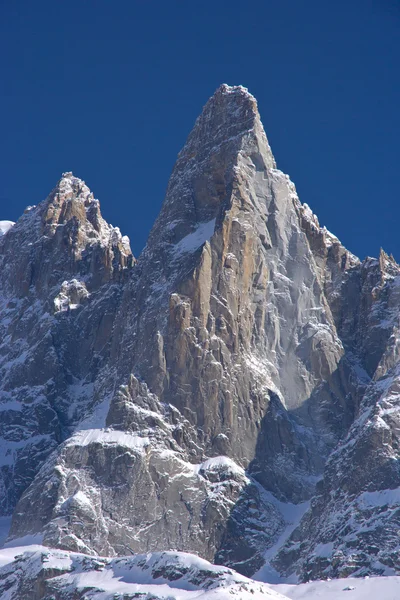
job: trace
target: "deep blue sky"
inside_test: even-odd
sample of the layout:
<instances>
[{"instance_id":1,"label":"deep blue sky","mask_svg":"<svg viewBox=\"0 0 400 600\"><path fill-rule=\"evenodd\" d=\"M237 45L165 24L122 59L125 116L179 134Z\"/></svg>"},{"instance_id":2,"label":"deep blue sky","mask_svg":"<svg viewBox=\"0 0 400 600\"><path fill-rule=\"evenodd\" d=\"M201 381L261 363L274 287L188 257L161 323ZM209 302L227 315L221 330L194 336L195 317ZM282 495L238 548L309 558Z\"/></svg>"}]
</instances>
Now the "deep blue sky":
<instances>
[{"instance_id":1,"label":"deep blue sky","mask_svg":"<svg viewBox=\"0 0 400 600\"><path fill-rule=\"evenodd\" d=\"M0 98L1 120L0 165L0 219L16 220L27 205L37 203L45 198L63 171L70 171L85 180L101 203L103 216L130 236L135 255L139 253L160 207L174 161L204 103L220 83L243 84L257 97L261 116L279 168L291 175L303 202L307 202L325 225L359 256L376 255L381 245L400 261L399 145L400 141L400 4L398 0L251 0L156 1L116 0L0 0Z\"/></svg>"}]
</instances>

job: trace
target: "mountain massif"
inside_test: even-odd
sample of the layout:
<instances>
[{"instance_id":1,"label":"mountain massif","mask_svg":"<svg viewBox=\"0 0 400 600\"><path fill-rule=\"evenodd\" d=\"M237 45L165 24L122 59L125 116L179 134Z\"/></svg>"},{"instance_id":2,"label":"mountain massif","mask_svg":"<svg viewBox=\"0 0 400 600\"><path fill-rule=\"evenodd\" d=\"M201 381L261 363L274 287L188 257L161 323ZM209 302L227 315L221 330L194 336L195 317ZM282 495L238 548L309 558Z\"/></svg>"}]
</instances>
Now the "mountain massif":
<instances>
[{"instance_id":1,"label":"mountain massif","mask_svg":"<svg viewBox=\"0 0 400 600\"><path fill-rule=\"evenodd\" d=\"M206 104L176 161L160 213L141 256L133 258L127 238L102 218L99 203L83 181L66 172L45 201L27 209L17 223L0 222L0 515L12 517L8 542L28 536L66 556L68 552L84 554L93 567L100 556L109 557L102 567L109 569L127 556L152 552L156 564L162 551L188 552L243 574L240 585L250 577L269 582L400 573L400 412L399 316L400 300L400 266L382 250L378 259L358 260L321 224L308 206L301 203L288 176L277 169L253 96L243 87L222 85ZM0 590L11 589L9 571L0 571ZM41 587L34 599L47 597ZM82 597L53 594L52 598Z\"/></svg>"}]
</instances>

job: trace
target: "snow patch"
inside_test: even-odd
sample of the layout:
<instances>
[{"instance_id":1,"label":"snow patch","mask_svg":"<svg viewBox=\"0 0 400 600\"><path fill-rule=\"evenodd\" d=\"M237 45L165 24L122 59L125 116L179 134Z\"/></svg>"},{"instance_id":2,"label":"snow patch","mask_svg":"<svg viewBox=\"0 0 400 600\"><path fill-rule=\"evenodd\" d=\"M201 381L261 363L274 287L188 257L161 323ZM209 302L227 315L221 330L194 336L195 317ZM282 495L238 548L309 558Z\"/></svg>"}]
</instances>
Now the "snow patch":
<instances>
[{"instance_id":1,"label":"snow patch","mask_svg":"<svg viewBox=\"0 0 400 600\"><path fill-rule=\"evenodd\" d=\"M334 546L333 542L323 544L321 543L316 546L314 550L314 555L319 557L322 558L329 558L331 557L333 552Z\"/></svg>"},{"instance_id":2,"label":"snow patch","mask_svg":"<svg viewBox=\"0 0 400 600\"><path fill-rule=\"evenodd\" d=\"M387 576L389 577L351 578L322 581L317 581L296 585L274 585L270 587L291 600L397 600L400 596L400 576Z\"/></svg>"},{"instance_id":3,"label":"snow patch","mask_svg":"<svg viewBox=\"0 0 400 600\"><path fill-rule=\"evenodd\" d=\"M174 246L173 251L174 255L180 255L186 253L192 253L205 243L205 242L211 238L214 232L216 219L215 218L207 222L200 223L194 231L183 238Z\"/></svg>"},{"instance_id":4,"label":"snow patch","mask_svg":"<svg viewBox=\"0 0 400 600\"><path fill-rule=\"evenodd\" d=\"M217 456L206 460L202 463L195 466L195 472L200 473L201 475L201 471L223 471L230 475L245 477L245 472L243 468L238 465L231 459L226 456Z\"/></svg>"},{"instance_id":5,"label":"snow patch","mask_svg":"<svg viewBox=\"0 0 400 600\"><path fill-rule=\"evenodd\" d=\"M2 582L9 573L18 572L18 577L33 581L43 568L54 570L50 577L61 592L60 597L72 598L84 591L85 596L94 600L112 600L125 594L131 597L151 598L155 600L229 600L285 600L282 595L265 584L247 578L226 567L213 565L194 555L178 552L158 552L112 559L54 550L41 546L34 546L13 550L0 550L0 564L3 568L0 584L1 590ZM10 580L12 589L7 581L5 589L10 595L18 579L14 578ZM11 564L16 556L18 563Z\"/></svg>"},{"instance_id":6,"label":"snow patch","mask_svg":"<svg viewBox=\"0 0 400 600\"><path fill-rule=\"evenodd\" d=\"M140 451L150 444L149 438L127 433L122 431L102 429L89 429L76 432L66 443L66 446L87 446L91 444L96 443L107 445L119 445Z\"/></svg>"},{"instance_id":7,"label":"snow patch","mask_svg":"<svg viewBox=\"0 0 400 600\"><path fill-rule=\"evenodd\" d=\"M10 221L6 220L2 220L1 222L0 220L0 237L6 234L15 224L15 222Z\"/></svg>"},{"instance_id":8,"label":"snow patch","mask_svg":"<svg viewBox=\"0 0 400 600\"><path fill-rule=\"evenodd\" d=\"M395 489L386 489L373 492L363 492L359 497L357 501L360 506L365 507L371 507L400 504L400 487Z\"/></svg>"},{"instance_id":9,"label":"snow patch","mask_svg":"<svg viewBox=\"0 0 400 600\"><path fill-rule=\"evenodd\" d=\"M43 534L39 533L29 534L19 538L12 539L11 541L4 544L4 549L18 549L17 554L19 554L25 550L25 547L29 549L33 545L38 545L42 544L43 540Z\"/></svg>"}]
</instances>

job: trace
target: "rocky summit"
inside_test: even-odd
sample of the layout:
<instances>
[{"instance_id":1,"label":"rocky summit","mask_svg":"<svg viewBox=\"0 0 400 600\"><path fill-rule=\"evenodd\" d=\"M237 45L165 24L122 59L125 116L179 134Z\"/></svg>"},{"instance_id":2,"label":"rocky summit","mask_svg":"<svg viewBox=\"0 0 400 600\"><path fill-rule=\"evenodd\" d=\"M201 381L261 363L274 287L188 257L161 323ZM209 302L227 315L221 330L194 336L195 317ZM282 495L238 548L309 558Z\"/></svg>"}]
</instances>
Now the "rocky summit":
<instances>
[{"instance_id":1,"label":"rocky summit","mask_svg":"<svg viewBox=\"0 0 400 600\"><path fill-rule=\"evenodd\" d=\"M244 87L222 85L206 104L176 161L162 207L141 256L133 258L127 237L102 219L99 203L83 181L66 172L45 201L28 208L16 223L0 220L0 515L12 518L6 546L33 538L45 547L64 557L85 555L91 570L148 560L141 554L151 552L156 564L162 552L185 552L240 572L247 591L248 577L270 582L400 573L400 410L400 266L382 250L378 258L357 259L320 223L307 204L302 204L289 177L277 169L254 98ZM75 588L44 584L42 567L33 598L81 598ZM21 568L21 582L10 584L7 568L0 571L0 594L31 588L32 570ZM81 570L84 558L74 558Z\"/></svg>"}]
</instances>

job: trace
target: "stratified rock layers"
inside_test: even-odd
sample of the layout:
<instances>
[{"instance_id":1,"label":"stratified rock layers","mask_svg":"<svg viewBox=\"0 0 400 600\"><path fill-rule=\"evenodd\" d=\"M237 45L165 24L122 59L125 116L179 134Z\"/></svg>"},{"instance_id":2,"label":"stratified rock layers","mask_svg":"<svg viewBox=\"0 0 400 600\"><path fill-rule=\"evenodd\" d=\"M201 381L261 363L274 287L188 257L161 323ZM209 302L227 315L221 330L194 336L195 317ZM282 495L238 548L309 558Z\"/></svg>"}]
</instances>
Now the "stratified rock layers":
<instances>
[{"instance_id":1,"label":"stratified rock layers","mask_svg":"<svg viewBox=\"0 0 400 600\"><path fill-rule=\"evenodd\" d=\"M47 545L94 554L121 555L133 552L174 549L195 552L251 575L263 565L267 549L276 548L269 558L276 570L305 578L354 572L361 567L380 572L363 536L343 537L343 520L331 521L334 513L363 494L398 486L394 473L397 443L394 393L390 392L390 408L376 425L369 425L382 400L384 382L396 389L399 266L385 254L361 263L321 226L307 205L301 205L291 180L277 169L253 98L245 88L222 85L206 105L177 160L158 219L137 262L132 257L127 239L103 220L96 200L83 182L67 173L46 201L30 210L0 238L2 309L0 359L3 411L2 432L6 459L2 469L4 515L14 510L11 537L41 532ZM312 496L317 492L298 528L288 517L288 506L299 516ZM398 566L392 551L384 550L378 557L382 568ZM370 466L365 477L356 476L367 454ZM361 510L360 522L371 514ZM388 476L375 477L376 469ZM364 552L364 561L353 556Z\"/></svg>"}]
</instances>

